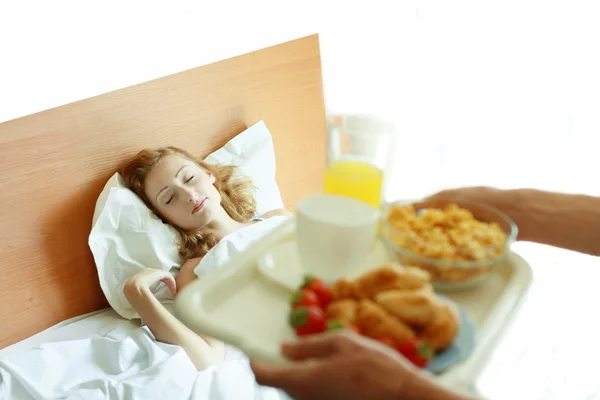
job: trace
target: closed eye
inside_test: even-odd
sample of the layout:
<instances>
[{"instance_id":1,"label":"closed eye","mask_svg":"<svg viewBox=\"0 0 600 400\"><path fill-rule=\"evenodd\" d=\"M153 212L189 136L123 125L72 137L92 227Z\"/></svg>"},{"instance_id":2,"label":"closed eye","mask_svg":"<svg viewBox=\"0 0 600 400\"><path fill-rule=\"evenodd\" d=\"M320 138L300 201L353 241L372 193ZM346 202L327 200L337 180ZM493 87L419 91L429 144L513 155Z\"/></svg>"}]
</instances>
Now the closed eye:
<instances>
[{"instance_id":1,"label":"closed eye","mask_svg":"<svg viewBox=\"0 0 600 400\"><path fill-rule=\"evenodd\" d=\"M195 176L192 176L186 180L185 183L187 183L191 181L194 177Z\"/></svg>"},{"instance_id":2,"label":"closed eye","mask_svg":"<svg viewBox=\"0 0 600 400\"><path fill-rule=\"evenodd\" d=\"M166 203L168 205L171 203L174 197L174 195L172 195Z\"/></svg>"}]
</instances>

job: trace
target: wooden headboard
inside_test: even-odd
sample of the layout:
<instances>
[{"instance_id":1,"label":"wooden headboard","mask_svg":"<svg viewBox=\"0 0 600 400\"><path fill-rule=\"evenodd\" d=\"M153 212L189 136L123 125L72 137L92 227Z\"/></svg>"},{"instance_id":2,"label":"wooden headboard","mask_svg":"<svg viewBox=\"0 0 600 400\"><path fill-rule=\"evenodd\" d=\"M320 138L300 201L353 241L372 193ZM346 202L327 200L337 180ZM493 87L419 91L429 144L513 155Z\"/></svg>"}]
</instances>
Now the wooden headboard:
<instances>
[{"instance_id":1,"label":"wooden headboard","mask_svg":"<svg viewBox=\"0 0 600 400\"><path fill-rule=\"evenodd\" d=\"M204 157L254 123L264 120L272 134L276 151L277 179L286 207L291 210L302 197L320 192L325 160L325 112L318 35L313 35L52 109L0 124L0 308L0 349L68 318L107 307L107 302L99 286L97 272L87 242L96 199L109 177L142 148L169 145L179 146Z\"/></svg>"}]
</instances>

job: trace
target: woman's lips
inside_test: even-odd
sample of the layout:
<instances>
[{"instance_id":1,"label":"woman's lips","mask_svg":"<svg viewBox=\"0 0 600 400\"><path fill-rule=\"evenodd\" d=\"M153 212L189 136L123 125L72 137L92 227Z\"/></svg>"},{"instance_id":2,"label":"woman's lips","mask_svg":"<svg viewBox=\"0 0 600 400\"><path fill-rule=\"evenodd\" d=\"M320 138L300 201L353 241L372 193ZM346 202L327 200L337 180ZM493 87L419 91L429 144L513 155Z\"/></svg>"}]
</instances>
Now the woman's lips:
<instances>
[{"instance_id":1,"label":"woman's lips","mask_svg":"<svg viewBox=\"0 0 600 400\"><path fill-rule=\"evenodd\" d=\"M192 212L192 214L194 214L201 210L203 207L207 199L208 198L204 198L203 200L198 203L197 203Z\"/></svg>"}]
</instances>

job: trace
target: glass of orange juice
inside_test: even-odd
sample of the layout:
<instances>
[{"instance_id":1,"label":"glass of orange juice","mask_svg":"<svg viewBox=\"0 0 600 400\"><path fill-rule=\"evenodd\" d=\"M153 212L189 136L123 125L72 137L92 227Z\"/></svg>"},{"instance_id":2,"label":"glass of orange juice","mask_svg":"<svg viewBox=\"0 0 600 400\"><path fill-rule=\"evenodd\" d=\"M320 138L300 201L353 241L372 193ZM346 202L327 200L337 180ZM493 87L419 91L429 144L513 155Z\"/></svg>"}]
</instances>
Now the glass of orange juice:
<instances>
[{"instance_id":1,"label":"glass of orange juice","mask_svg":"<svg viewBox=\"0 0 600 400\"><path fill-rule=\"evenodd\" d=\"M395 143L395 128L390 122L370 115L350 114L343 115L331 115L328 119L328 155L327 166L324 179L324 193L345 196L360 200L379 209L382 202L385 175L390 163Z\"/></svg>"}]
</instances>

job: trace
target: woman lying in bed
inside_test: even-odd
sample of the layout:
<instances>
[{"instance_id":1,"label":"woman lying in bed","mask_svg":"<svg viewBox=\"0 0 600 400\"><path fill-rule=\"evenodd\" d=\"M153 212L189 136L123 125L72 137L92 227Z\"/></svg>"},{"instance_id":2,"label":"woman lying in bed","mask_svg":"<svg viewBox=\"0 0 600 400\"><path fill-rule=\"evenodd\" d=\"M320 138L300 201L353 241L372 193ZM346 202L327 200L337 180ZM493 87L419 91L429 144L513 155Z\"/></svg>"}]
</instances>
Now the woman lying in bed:
<instances>
[{"instance_id":1,"label":"woman lying in bed","mask_svg":"<svg viewBox=\"0 0 600 400\"><path fill-rule=\"evenodd\" d=\"M125 296L154 335L158 341L181 346L199 371L224 360L224 345L210 338L199 336L174 317L153 295L150 288L161 281L167 285L173 294L198 277L193 271L206 253L228 234L273 216L291 214L285 210L274 210L258 218L254 218L256 208L251 181L234 176L235 166L212 166L177 148L168 147L151 150L143 150L126 167L123 174L127 186L139 196L152 211L180 232L179 254L185 261L175 281L170 272L148 268L129 279L124 288Z\"/></svg>"}]
</instances>

